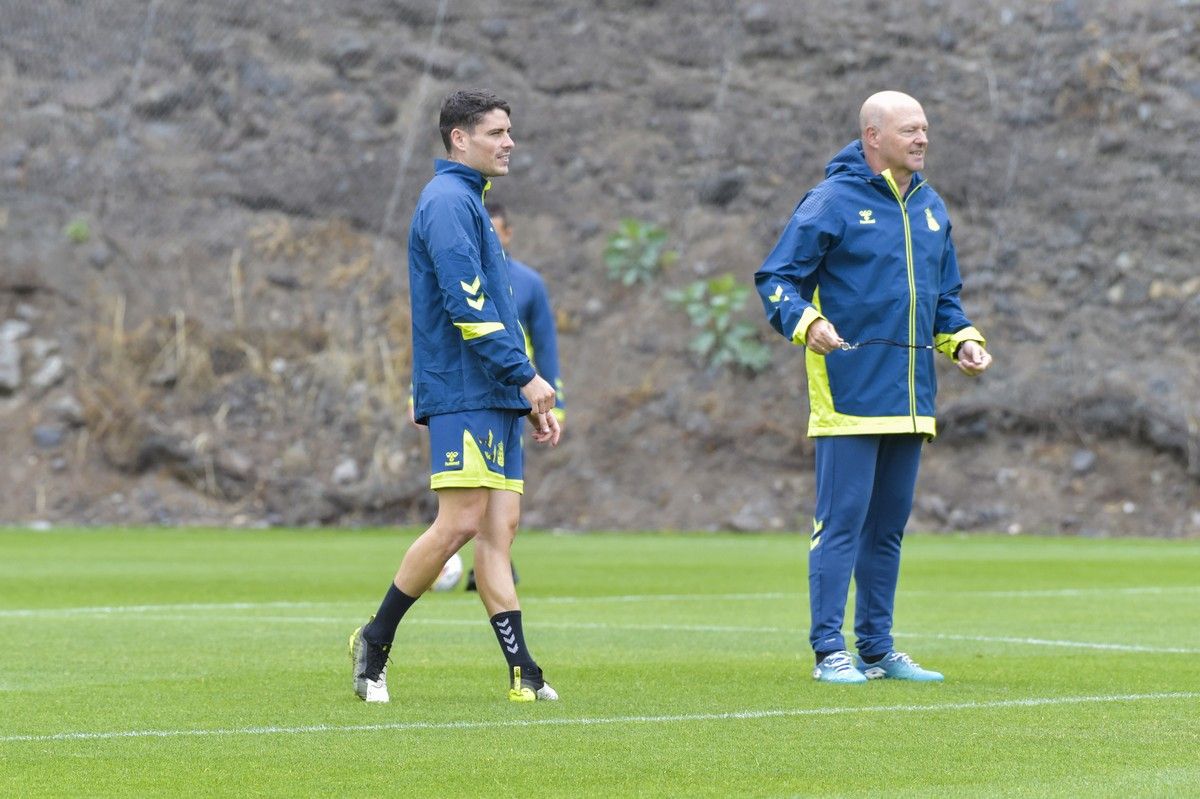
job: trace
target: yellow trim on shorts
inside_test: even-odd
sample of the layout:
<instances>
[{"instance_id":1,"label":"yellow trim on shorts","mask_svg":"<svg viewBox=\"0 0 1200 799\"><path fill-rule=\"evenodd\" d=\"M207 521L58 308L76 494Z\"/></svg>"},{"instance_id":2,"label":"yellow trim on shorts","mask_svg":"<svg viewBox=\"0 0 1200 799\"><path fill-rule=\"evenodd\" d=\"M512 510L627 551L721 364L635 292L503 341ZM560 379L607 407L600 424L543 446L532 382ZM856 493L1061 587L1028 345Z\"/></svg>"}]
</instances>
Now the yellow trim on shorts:
<instances>
[{"instance_id":1,"label":"yellow trim on shorts","mask_svg":"<svg viewBox=\"0 0 1200 799\"><path fill-rule=\"evenodd\" d=\"M519 494L523 494L523 480L516 480L500 478L499 480L489 480L482 485L476 480L460 478L456 475L443 474L431 476L431 489L436 491L445 488L484 488L490 490L506 490Z\"/></svg>"}]
</instances>

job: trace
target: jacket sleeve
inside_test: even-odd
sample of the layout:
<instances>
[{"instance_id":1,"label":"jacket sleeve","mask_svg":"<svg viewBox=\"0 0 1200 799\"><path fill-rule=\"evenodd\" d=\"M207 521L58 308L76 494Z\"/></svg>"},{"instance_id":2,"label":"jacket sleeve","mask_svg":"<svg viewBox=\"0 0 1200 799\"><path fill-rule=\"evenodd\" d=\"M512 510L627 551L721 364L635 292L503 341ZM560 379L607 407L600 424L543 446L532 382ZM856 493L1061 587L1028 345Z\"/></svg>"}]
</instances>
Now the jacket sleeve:
<instances>
[{"instance_id":1,"label":"jacket sleeve","mask_svg":"<svg viewBox=\"0 0 1200 799\"><path fill-rule=\"evenodd\" d=\"M840 222L828 211L832 201L832 192L826 184L822 184L806 195L800 202L772 251L755 275L755 283L769 322L776 331L796 344L804 345L808 328L814 320L824 317L804 296L806 292L810 297L816 284L816 273L827 251L836 244L840 236Z\"/></svg>"},{"instance_id":2,"label":"jacket sleeve","mask_svg":"<svg viewBox=\"0 0 1200 799\"><path fill-rule=\"evenodd\" d=\"M465 343L480 360L486 372L499 383L521 387L534 378L536 373L525 352L517 344L522 338L520 331L508 331L501 319L493 298L488 295L480 272L481 248L479 222L470 203L455 197L444 197L430 203L422 220L424 237L440 290L442 304L454 326L458 328Z\"/></svg>"},{"instance_id":3,"label":"jacket sleeve","mask_svg":"<svg viewBox=\"0 0 1200 799\"><path fill-rule=\"evenodd\" d=\"M934 342L937 350L954 360L958 347L965 341L976 341L985 346L987 342L979 330L973 327L963 311L960 300L962 283L954 245L951 236L952 226L948 226L946 246L941 260L939 293L934 322Z\"/></svg>"},{"instance_id":4,"label":"jacket sleeve","mask_svg":"<svg viewBox=\"0 0 1200 799\"><path fill-rule=\"evenodd\" d=\"M539 373L554 387L557 393L556 410L565 410L565 402L560 370L556 326L547 291L543 280L539 277L534 280L528 319L529 323L528 335L531 347L531 356Z\"/></svg>"}]
</instances>

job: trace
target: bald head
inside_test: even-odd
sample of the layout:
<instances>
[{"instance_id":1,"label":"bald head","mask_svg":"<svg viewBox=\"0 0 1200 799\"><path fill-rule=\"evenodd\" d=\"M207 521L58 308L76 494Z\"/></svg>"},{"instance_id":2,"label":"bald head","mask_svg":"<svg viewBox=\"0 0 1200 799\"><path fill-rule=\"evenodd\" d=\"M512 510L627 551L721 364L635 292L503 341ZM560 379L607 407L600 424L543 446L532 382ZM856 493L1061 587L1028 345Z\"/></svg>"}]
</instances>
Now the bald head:
<instances>
[{"instance_id":1,"label":"bald head","mask_svg":"<svg viewBox=\"0 0 1200 799\"><path fill-rule=\"evenodd\" d=\"M891 117L906 111L924 114L920 104L914 97L898 91L883 91L872 95L863 104L859 114L860 134L865 135L868 128L881 130Z\"/></svg>"},{"instance_id":2,"label":"bald head","mask_svg":"<svg viewBox=\"0 0 1200 799\"><path fill-rule=\"evenodd\" d=\"M883 91L873 95L864 102L860 112L861 142L865 159L876 175L888 171L902 192L908 189L912 175L924 168L925 155L928 144L928 123L921 105L911 96L897 91Z\"/></svg>"}]
</instances>

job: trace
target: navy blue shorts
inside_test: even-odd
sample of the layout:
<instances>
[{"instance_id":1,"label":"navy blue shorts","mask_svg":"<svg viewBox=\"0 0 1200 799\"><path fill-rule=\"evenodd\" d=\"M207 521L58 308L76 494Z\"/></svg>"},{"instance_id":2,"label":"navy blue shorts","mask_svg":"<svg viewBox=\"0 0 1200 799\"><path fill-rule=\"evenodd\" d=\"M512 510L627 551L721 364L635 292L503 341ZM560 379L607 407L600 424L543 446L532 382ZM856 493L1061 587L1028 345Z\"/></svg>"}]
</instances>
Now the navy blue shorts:
<instances>
[{"instance_id":1,"label":"navy blue shorts","mask_svg":"<svg viewBox=\"0 0 1200 799\"><path fill-rule=\"evenodd\" d=\"M526 412L506 409L487 409L435 415L428 418L431 446L431 488L485 488L523 493L523 456L521 438Z\"/></svg>"}]
</instances>

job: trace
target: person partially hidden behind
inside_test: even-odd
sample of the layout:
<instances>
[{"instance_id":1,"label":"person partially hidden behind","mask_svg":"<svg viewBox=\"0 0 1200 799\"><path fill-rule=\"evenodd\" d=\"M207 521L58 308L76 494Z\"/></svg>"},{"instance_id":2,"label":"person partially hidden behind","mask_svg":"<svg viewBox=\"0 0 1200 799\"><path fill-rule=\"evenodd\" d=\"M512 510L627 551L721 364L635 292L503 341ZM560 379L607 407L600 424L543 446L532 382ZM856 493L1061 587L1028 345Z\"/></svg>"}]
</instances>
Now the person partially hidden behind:
<instances>
[{"instance_id":1,"label":"person partially hidden behind","mask_svg":"<svg viewBox=\"0 0 1200 799\"><path fill-rule=\"evenodd\" d=\"M565 432L566 410L565 394L559 363L557 328L548 292L544 280L538 271L513 257L512 250L516 227L506 207L497 201L488 200L486 206L495 231L505 251L517 314L525 336L526 352L537 370L556 390L556 404L552 412L558 420L561 429ZM467 574L465 585L467 591L478 590L473 567ZM514 563L513 568L514 583L520 582Z\"/></svg>"},{"instance_id":2,"label":"person partially hidden behind","mask_svg":"<svg viewBox=\"0 0 1200 799\"><path fill-rule=\"evenodd\" d=\"M982 334L967 320L960 303L961 280L946 205L922 175L928 143L928 124L920 103L906 94L888 90L868 97L860 111L860 138L843 148L826 167L826 179L803 197L776 245L754 277L770 325L786 338L807 348L805 358L810 408L808 435L815 438L816 502L809 554L810 642L815 654L814 680L832 683L860 683L879 678L933 682L944 678L894 649L892 629L902 538L911 510L923 442L936 436L934 349L951 358L969 377L983 373L992 363ZM850 655L841 631L852 574L856 583L855 628L857 656Z\"/></svg>"},{"instance_id":3,"label":"person partially hidden behind","mask_svg":"<svg viewBox=\"0 0 1200 799\"><path fill-rule=\"evenodd\" d=\"M507 174L513 146L509 105L488 91L457 91L444 100L438 122L448 158L435 161L435 174L418 199L409 234L409 268L413 342L413 395L415 420L429 428L432 469L431 486L438 496L438 512L431 526L409 547L376 614L349 637L354 693L366 702L388 702L386 671L398 625L408 610L433 583L446 561L469 541L475 540L475 564L479 593L507 664L510 701L558 700L526 645L521 612L511 570L511 547L518 527L523 479L521 432L526 417L533 426L535 442L556 445L560 434L553 387L536 372L527 355L513 300L504 253L482 202L491 178Z\"/></svg>"}]
</instances>

